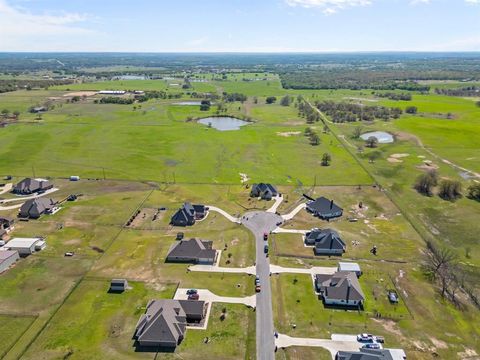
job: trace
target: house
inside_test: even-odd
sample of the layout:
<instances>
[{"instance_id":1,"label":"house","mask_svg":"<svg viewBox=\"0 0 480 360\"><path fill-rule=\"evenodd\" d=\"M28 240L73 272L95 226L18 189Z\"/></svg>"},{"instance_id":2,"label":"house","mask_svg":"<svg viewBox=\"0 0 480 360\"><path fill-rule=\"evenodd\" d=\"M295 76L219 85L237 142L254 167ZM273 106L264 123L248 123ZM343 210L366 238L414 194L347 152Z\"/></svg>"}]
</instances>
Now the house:
<instances>
[{"instance_id":1,"label":"house","mask_svg":"<svg viewBox=\"0 0 480 360\"><path fill-rule=\"evenodd\" d=\"M278 193L276 189L273 185L264 183L261 183L257 184L253 184L250 194L251 197L259 197L264 200L270 200L278 195Z\"/></svg>"},{"instance_id":2,"label":"house","mask_svg":"<svg viewBox=\"0 0 480 360\"><path fill-rule=\"evenodd\" d=\"M216 249L212 249L212 241L208 241L196 239L191 239L189 240L181 240L176 242L171 246L167 255L166 261L169 262L195 263L196 264L214 264L216 261L217 253Z\"/></svg>"},{"instance_id":3,"label":"house","mask_svg":"<svg viewBox=\"0 0 480 360\"><path fill-rule=\"evenodd\" d=\"M0 273L4 272L5 271L11 266L19 259L19 255L18 251L7 250L5 251L0 251Z\"/></svg>"},{"instance_id":4,"label":"house","mask_svg":"<svg viewBox=\"0 0 480 360\"><path fill-rule=\"evenodd\" d=\"M122 90L102 90L98 92L98 94L103 95L125 95L126 93L126 91Z\"/></svg>"},{"instance_id":5,"label":"house","mask_svg":"<svg viewBox=\"0 0 480 360\"><path fill-rule=\"evenodd\" d=\"M362 348L357 351L349 352L351 351L338 351L334 359L339 360L406 360L406 355L404 351L400 349L366 349Z\"/></svg>"},{"instance_id":6,"label":"house","mask_svg":"<svg viewBox=\"0 0 480 360\"><path fill-rule=\"evenodd\" d=\"M305 244L310 246L314 246L315 255L342 255L346 249L346 245L335 230L329 229L312 229L312 231L305 233Z\"/></svg>"},{"instance_id":7,"label":"house","mask_svg":"<svg viewBox=\"0 0 480 360\"><path fill-rule=\"evenodd\" d=\"M49 189L53 188L53 184L49 181L45 179L41 179L25 178L25 179L16 184L13 189L12 192L16 194L23 195L29 195L41 191L45 191Z\"/></svg>"},{"instance_id":8,"label":"house","mask_svg":"<svg viewBox=\"0 0 480 360\"><path fill-rule=\"evenodd\" d=\"M340 262L339 261L337 270L340 271L347 271L354 272L359 278L362 274L362 272L360 267L358 263L348 262Z\"/></svg>"},{"instance_id":9,"label":"house","mask_svg":"<svg viewBox=\"0 0 480 360\"><path fill-rule=\"evenodd\" d=\"M319 274L315 275L315 286L316 290L322 298L325 305L344 306L349 307L353 306L358 307L363 305L365 298L356 274L352 272L341 271L331 275Z\"/></svg>"},{"instance_id":10,"label":"house","mask_svg":"<svg viewBox=\"0 0 480 360\"><path fill-rule=\"evenodd\" d=\"M203 205L193 205L187 201L172 217L170 223L175 226L190 226L195 224L196 220L200 220L204 218L207 214L208 208Z\"/></svg>"},{"instance_id":11,"label":"house","mask_svg":"<svg viewBox=\"0 0 480 360\"><path fill-rule=\"evenodd\" d=\"M5 249L13 251L17 251L20 256L33 254L35 252L40 251L46 248L46 242L41 238L14 238L5 244Z\"/></svg>"},{"instance_id":12,"label":"house","mask_svg":"<svg viewBox=\"0 0 480 360\"><path fill-rule=\"evenodd\" d=\"M326 220L342 216L343 212L343 209L336 205L333 200L330 200L324 197L320 197L315 200L308 202L306 206L307 211L320 218Z\"/></svg>"},{"instance_id":13,"label":"house","mask_svg":"<svg viewBox=\"0 0 480 360\"><path fill-rule=\"evenodd\" d=\"M39 113L46 112L47 110L47 108L43 106L39 106L37 107L32 107L30 111L32 113Z\"/></svg>"},{"instance_id":14,"label":"house","mask_svg":"<svg viewBox=\"0 0 480 360\"><path fill-rule=\"evenodd\" d=\"M125 291L128 287L128 283L126 279L112 279L110 285L109 291L112 292L121 292Z\"/></svg>"},{"instance_id":15,"label":"house","mask_svg":"<svg viewBox=\"0 0 480 360\"><path fill-rule=\"evenodd\" d=\"M19 211L19 218L27 218L38 219L41 215L46 213L50 213L55 210L57 202L52 199L48 198L37 198L31 199L26 201L21 207Z\"/></svg>"},{"instance_id":16,"label":"house","mask_svg":"<svg viewBox=\"0 0 480 360\"><path fill-rule=\"evenodd\" d=\"M204 319L205 315L205 302L201 301L179 300L163 299L161 300L150 300L147 305L146 312L140 318L136 326L134 337L138 345L146 347L151 347L174 348L181 343L185 335L187 325L192 322L196 323Z\"/></svg>"},{"instance_id":17,"label":"house","mask_svg":"<svg viewBox=\"0 0 480 360\"><path fill-rule=\"evenodd\" d=\"M4 239L8 233L12 231L14 227L14 220L12 219L4 218L0 217L0 240Z\"/></svg>"}]
</instances>

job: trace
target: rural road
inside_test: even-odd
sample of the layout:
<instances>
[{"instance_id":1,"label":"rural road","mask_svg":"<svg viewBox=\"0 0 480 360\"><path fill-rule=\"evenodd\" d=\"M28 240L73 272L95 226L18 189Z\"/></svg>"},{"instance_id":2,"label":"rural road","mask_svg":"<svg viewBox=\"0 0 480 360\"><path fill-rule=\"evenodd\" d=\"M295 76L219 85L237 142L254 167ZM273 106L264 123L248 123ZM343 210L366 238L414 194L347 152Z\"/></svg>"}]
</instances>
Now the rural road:
<instances>
[{"instance_id":1,"label":"rural road","mask_svg":"<svg viewBox=\"0 0 480 360\"><path fill-rule=\"evenodd\" d=\"M255 235L256 247L256 273L260 280L261 292L257 293L256 306L256 331L257 359L262 360L274 360L275 356L274 327L273 320L272 301L270 279L270 266L269 259L264 252L264 247L266 243L263 239L263 234L268 233L277 227L277 223L282 221L282 217L273 213L265 212L251 212L244 215L241 222Z\"/></svg>"}]
</instances>

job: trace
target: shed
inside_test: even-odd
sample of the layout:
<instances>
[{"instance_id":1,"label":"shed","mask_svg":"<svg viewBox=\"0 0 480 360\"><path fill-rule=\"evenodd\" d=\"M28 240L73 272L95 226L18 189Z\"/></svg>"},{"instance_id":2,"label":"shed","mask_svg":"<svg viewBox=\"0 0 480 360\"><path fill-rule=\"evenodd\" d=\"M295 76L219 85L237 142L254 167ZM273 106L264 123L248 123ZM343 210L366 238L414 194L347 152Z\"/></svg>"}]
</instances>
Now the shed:
<instances>
[{"instance_id":1,"label":"shed","mask_svg":"<svg viewBox=\"0 0 480 360\"><path fill-rule=\"evenodd\" d=\"M37 251L43 250L46 246L46 242L41 238L14 238L8 242L5 246L8 250L17 251L19 255L28 255L32 254Z\"/></svg>"},{"instance_id":2,"label":"shed","mask_svg":"<svg viewBox=\"0 0 480 360\"><path fill-rule=\"evenodd\" d=\"M19 259L19 255L18 251L15 251L8 250L4 251L0 251L0 273L4 272L5 271L11 266Z\"/></svg>"},{"instance_id":3,"label":"shed","mask_svg":"<svg viewBox=\"0 0 480 360\"><path fill-rule=\"evenodd\" d=\"M337 270L340 271L347 271L356 273L357 277L359 277L363 274L362 273L361 269L358 263L348 262L340 262L339 261Z\"/></svg>"},{"instance_id":4,"label":"shed","mask_svg":"<svg viewBox=\"0 0 480 360\"><path fill-rule=\"evenodd\" d=\"M128 283L126 279L112 279L110 284L110 288L109 291L112 292L121 292L125 291L128 287Z\"/></svg>"}]
</instances>

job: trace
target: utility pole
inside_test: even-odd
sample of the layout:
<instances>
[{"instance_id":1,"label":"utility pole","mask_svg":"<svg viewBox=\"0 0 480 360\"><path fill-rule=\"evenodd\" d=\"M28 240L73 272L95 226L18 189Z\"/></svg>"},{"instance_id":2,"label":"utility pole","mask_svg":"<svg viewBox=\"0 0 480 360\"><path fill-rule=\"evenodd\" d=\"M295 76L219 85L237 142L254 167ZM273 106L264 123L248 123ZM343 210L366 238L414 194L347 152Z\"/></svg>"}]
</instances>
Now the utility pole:
<instances>
[{"instance_id":1,"label":"utility pole","mask_svg":"<svg viewBox=\"0 0 480 360\"><path fill-rule=\"evenodd\" d=\"M102 166L103 175L103 179L106 180L105 168L103 167Z\"/></svg>"},{"instance_id":2,"label":"utility pole","mask_svg":"<svg viewBox=\"0 0 480 360\"><path fill-rule=\"evenodd\" d=\"M33 178L36 178L35 173L34 165L32 165L32 168Z\"/></svg>"}]
</instances>

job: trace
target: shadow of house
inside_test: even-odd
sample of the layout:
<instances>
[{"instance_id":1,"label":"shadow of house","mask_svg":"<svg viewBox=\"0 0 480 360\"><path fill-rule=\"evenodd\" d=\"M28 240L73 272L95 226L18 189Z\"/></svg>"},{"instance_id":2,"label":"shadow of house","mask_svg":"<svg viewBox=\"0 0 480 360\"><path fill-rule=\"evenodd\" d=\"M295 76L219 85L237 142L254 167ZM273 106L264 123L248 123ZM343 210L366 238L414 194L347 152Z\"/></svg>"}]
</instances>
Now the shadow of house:
<instances>
[{"instance_id":1,"label":"shadow of house","mask_svg":"<svg viewBox=\"0 0 480 360\"><path fill-rule=\"evenodd\" d=\"M306 206L307 211L311 213L315 216L320 218L324 220L329 220L334 218L341 217L343 213L343 209L336 205L333 200L330 200L324 197L320 197L315 200L308 202Z\"/></svg>"},{"instance_id":2,"label":"shadow of house","mask_svg":"<svg viewBox=\"0 0 480 360\"><path fill-rule=\"evenodd\" d=\"M41 215L52 212L56 208L57 202L52 199L48 198L37 198L31 199L26 201L21 207L19 211L18 217L25 219L38 219Z\"/></svg>"},{"instance_id":3,"label":"shadow of house","mask_svg":"<svg viewBox=\"0 0 480 360\"><path fill-rule=\"evenodd\" d=\"M354 272L340 271L332 275L319 274L315 275L315 288L326 307L343 308L341 309L350 308L363 308L363 303L365 299L364 295L357 277Z\"/></svg>"},{"instance_id":4,"label":"shadow of house","mask_svg":"<svg viewBox=\"0 0 480 360\"><path fill-rule=\"evenodd\" d=\"M208 209L203 205L193 205L187 201L171 218L170 224L176 226L190 226L195 224L196 220L200 220L204 218Z\"/></svg>"},{"instance_id":5,"label":"shadow of house","mask_svg":"<svg viewBox=\"0 0 480 360\"><path fill-rule=\"evenodd\" d=\"M264 200L270 200L278 195L278 191L277 190L273 185L264 183L261 183L257 184L253 184L252 188L251 189L250 196L258 198L259 197Z\"/></svg>"},{"instance_id":6,"label":"shadow of house","mask_svg":"<svg viewBox=\"0 0 480 360\"><path fill-rule=\"evenodd\" d=\"M181 240L174 243L170 248L166 258L166 262L186 263L201 264L207 264L211 265L215 263L217 258L217 251L211 247L214 242L198 239L192 239L188 240Z\"/></svg>"},{"instance_id":7,"label":"shadow of house","mask_svg":"<svg viewBox=\"0 0 480 360\"><path fill-rule=\"evenodd\" d=\"M12 190L13 193L21 195L29 195L41 191L45 191L53 188L53 183L47 180L43 179L38 179L26 178L21 181L14 186Z\"/></svg>"},{"instance_id":8,"label":"shadow of house","mask_svg":"<svg viewBox=\"0 0 480 360\"><path fill-rule=\"evenodd\" d=\"M339 235L335 230L329 229L314 229L311 231L306 233L304 241L306 245L314 246L314 251L315 255L341 256L346 250L346 245Z\"/></svg>"},{"instance_id":9,"label":"shadow of house","mask_svg":"<svg viewBox=\"0 0 480 360\"><path fill-rule=\"evenodd\" d=\"M201 301L179 300L164 299L162 300L150 300L146 308L146 312L140 318L137 324L133 338L135 342L136 351L141 352L145 352L150 350L150 352L173 352L178 345L183 341L188 323L192 322L196 322L204 318L206 309L205 302Z\"/></svg>"}]
</instances>

